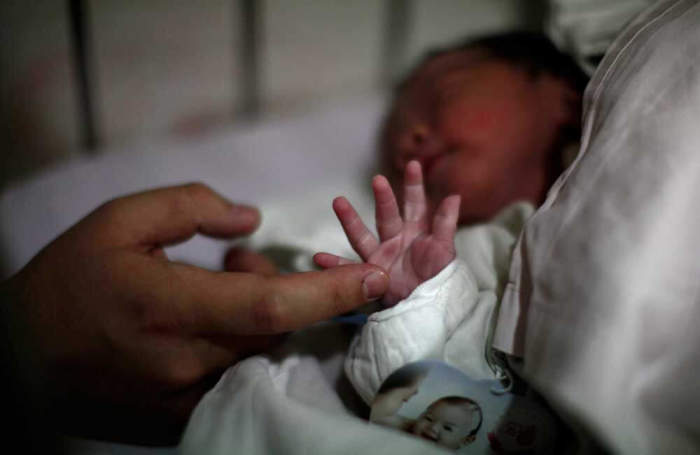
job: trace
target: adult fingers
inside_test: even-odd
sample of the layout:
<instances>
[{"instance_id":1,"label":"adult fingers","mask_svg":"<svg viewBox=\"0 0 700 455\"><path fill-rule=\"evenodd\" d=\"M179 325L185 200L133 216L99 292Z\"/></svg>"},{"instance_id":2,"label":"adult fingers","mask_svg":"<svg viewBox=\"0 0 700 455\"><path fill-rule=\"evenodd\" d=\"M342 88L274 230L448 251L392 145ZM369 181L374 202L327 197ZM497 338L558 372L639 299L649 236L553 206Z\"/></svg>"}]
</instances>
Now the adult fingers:
<instances>
[{"instance_id":1,"label":"adult fingers","mask_svg":"<svg viewBox=\"0 0 700 455\"><path fill-rule=\"evenodd\" d=\"M347 265L356 263L355 261L339 256L333 254L327 253L316 253L313 258L315 264L325 269L339 266L340 265Z\"/></svg>"},{"instance_id":2,"label":"adult fingers","mask_svg":"<svg viewBox=\"0 0 700 455\"><path fill-rule=\"evenodd\" d=\"M367 228L351 204L343 197L339 197L333 200L333 208L352 247L365 262L373 252L378 248L379 244L376 238Z\"/></svg>"},{"instance_id":3,"label":"adult fingers","mask_svg":"<svg viewBox=\"0 0 700 455\"><path fill-rule=\"evenodd\" d=\"M256 273L268 276L277 274L278 272L276 265L266 257L260 254L243 247L232 247L226 254L224 261L224 270L231 272L245 272Z\"/></svg>"},{"instance_id":4,"label":"adult fingers","mask_svg":"<svg viewBox=\"0 0 700 455\"><path fill-rule=\"evenodd\" d=\"M457 228L457 223L459 215L459 210L461 199L460 195L451 195L443 200L438 207L434 215L433 221L432 234L435 239L446 243L452 244Z\"/></svg>"},{"instance_id":5,"label":"adult fingers","mask_svg":"<svg viewBox=\"0 0 700 455\"><path fill-rule=\"evenodd\" d=\"M218 333L244 335L281 333L297 329L351 310L367 302L381 297L387 291L389 280L387 274L379 267L367 264L344 265L323 271L266 277L258 274L213 272L182 264L169 263L170 279L159 291L150 290L151 295L157 293L157 300L164 304L167 310L164 316L166 325L176 324L180 327L189 327L198 334L209 334Z\"/></svg>"},{"instance_id":6,"label":"adult fingers","mask_svg":"<svg viewBox=\"0 0 700 455\"><path fill-rule=\"evenodd\" d=\"M375 200L375 216L377 229L380 241L392 238L400 233L403 226L403 221L401 217L395 196L387 179L380 175L375 177L372 182L372 186Z\"/></svg>"},{"instance_id":7,"label":"adult fingers","mask_svg":"<svg viewBox=\"0 0 700 455\"><path fill-rule=\"evenodd\" d=\"M421 165L418 161L412 160L406 166L404 177L404 218L405 222L425 223L427 216L427 204L423 181Z\"/></svg>"},{"instance_id":8,"label":"adult fingers","mask_svg":"<svg viewBox=\"0 0 700 455\"><path fill-rule=\"evenodd\" d=\"M260 214L254 207L233 204L203 184L195 183L186 185L157 189L116 199L104 205L91 215L92 220L102 223L102 231L112 244L135 245L166 245L176 243L186 239L198 232L205 235L225 238L249 233L255 230L260 221Z\"/></svg>"}]
</instances>

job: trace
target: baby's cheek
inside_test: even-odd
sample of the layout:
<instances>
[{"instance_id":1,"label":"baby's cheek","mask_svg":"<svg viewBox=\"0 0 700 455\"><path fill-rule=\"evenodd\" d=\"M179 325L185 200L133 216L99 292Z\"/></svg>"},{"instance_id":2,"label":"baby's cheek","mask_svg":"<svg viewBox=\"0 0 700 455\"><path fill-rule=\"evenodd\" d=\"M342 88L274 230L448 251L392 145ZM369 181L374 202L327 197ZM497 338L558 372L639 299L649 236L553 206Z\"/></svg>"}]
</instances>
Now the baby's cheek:
<instances>
[{"instance_id":1,"label":"baby's cheek","mask_svg":"<svg viewBox=\"0 0 700 455\"><path fill-rule=\"evenodd\" d=\"M444 190L444 196L451 194L459 194L465 197L481 197L495 183L489 167L482 160L468 159L457 157L455 159L447 160L441 170L441 174L438 185Z\"/></svg>"},{"instance_id":2,"label":"baby's cheek","mask_svg":"<svg viewBox=\"0 0 700 455\"><path fill-rule=\"evenodd\" d=\"M432 203L437 204L445 197L452 194L458 194L462 197L460 222L470 222L484 220L494 215L497 210L493 208L499 197L498 182L491 173L492 169L476 161L470 163L446 162L444 166L435 169L428 180L427 191Z\"/></svg>"},{"instance_id":3,"label":"baby's cheek","mask_svg":"<svg viewBox=\"0 0 700 455\"><path fill-rule=\"evenodd\" d=\"M422 434L425 428L425 424L424 424L423 420L419 420L415 425L414 423L412 430L413 434L418 435Z\"/></svg>"}]
</instances>

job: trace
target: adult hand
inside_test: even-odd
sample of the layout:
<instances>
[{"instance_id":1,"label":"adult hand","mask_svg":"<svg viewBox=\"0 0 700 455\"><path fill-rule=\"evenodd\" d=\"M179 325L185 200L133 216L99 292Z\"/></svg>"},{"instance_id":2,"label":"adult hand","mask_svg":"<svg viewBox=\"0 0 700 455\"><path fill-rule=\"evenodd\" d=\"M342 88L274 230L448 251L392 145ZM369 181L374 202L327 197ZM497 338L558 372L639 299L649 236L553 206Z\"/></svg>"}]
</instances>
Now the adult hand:
<instances>
[{"instance_id":1,"label":"adult hand","mask_svg":"<svg viewBox=\"0 0 700 455\"><path fill-rule=\"evenodd\" d=\"M213 272L185 264L168 261L163 247L183 241L197 233L215 237L230 237L252 233L259 223L259 214L254 208L232 204L200 183L140 193L105 203L42 250L26 267L4 285L3 294L10 299L2 305L8 326L13 329L10 339L16 357L23 359L26 372L36 381L56 425L70 434L139 443L174 443L195 404L225 368L245 356L262 351L274 342L274 335L297 329L345 312L382 295L388 286L388 277L379 267L363 264L323 271L281 276L268 273ZM239 270L261 271L258 265L230 267Z\"/></svg>"}]
</instances>

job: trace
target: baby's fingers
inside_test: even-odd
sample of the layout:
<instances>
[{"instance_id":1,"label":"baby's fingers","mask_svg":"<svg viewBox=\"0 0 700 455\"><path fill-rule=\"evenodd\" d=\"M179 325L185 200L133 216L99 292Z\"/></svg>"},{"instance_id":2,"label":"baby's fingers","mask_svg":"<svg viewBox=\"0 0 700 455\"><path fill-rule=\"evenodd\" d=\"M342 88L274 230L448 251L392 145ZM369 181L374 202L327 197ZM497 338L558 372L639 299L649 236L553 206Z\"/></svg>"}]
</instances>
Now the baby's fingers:
<instances>
[{"instance_id":1,"label":"baby's fingers","mask_svg":"<svg viewBox=\"0 0 700 455\"><path fill-rule=\"evenodd\" d=\"M457 227L457 223L459 216L459 211L461 199L460 195L451 195L444 199L440 204L434 215L432 235L436 240L452 244Z\"/></svg>"},{"instance_id":2,"label":"baby's fingers","mask_svg":"<svg viewBox=\"0 0 700 455\"><path fill-rule=\"evenodd\" d=\"M407 222L413 222L420 223L426 221L427 211L427 204L423 181L422 168L418 161L413 160L406 165L404 177L404 220Z\"/></svg>"},{"instance_id":3,"label":"baby's fingers","mask_svg":"<svg viewBox=\"0 0 700 455\"><path fill-rule=\"evenodd\" d=\"M324 269L331 268L342 265L354 264L356 262L349 259L332 254L328 253L316 253L313 258L315 264Z\"/></svg>"},{"instance_id":4,"label":"baby's fingers","mask_svg":"<svg viewBox=\"0 0 700 455\"><path fill-rule=\"evenodd\" d=\"M351 204L343 197L339 197L333 200L333 208L354 251L366 262L370 255L378 248L379 244L376 238L367 228Z\"/></svg>"},{"instance_id":5,"label":"baby's fingers","mask_svg":"<svg viewBox=\"0 0 700 455\"><path fill-rule=\"evenodd\" d=\"M375 200L375 216L377 229L380 241L384 241L388 239L392 238L400 233L403 226L403 221L401 217L396 199L388 180L382 175L374 177L372 184Z\"/></svg>"}]
</instances>

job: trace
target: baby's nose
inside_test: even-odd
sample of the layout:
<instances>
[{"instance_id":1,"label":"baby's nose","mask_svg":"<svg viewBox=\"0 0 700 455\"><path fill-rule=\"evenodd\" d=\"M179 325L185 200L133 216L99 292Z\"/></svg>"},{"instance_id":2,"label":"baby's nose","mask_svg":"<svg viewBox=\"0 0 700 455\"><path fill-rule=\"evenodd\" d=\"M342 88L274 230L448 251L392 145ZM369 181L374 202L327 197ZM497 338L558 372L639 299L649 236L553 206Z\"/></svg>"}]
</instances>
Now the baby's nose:
<instances>
[{"instance_id":1,"label":"baby's nose","mask_svg":"<svg viewBox=\"0 0 700 455\"><path fill-rule=\"evenodd\" d=\"M421 164L425 165L426 161L439 154L441 143L438 137L427 125L421 124L417 124L403 132L399 145L400 151L396 165L402 170L408 162L412 160L418 160Z\"/></svg>"},{"instance_id":2,"label":"baby's nose","mask_svg":"<svg viewBox=\"0 0 700 455\"><path fill-rule=\"evenodd\" d=\"M421 123L412 125L401 132L400 144L400 148L406 152L415 154L418 153L427 146L429 146L433 135L428 125Z\"/></svg>"},{"instance_id":3,"label":"baby's nose","mask_svg":"<svg viewBox=\"0 0 700 455\"><path fill-rule=\"evenodd\" d=\"M437 437L439 434L440 429L440 425L438 422L434 422L428 427L428 431L429 435L433 437Z\"/></svg>"},{"instance_id":4,"label":"baby's nose","mask_svg":"<svg viewBox=\"0 0 700 455\"><path fill-rule=\"evenodd\" d=\"M408 139L413 147L418 148L424 145L429 138L430 134L429 128L426 125L420 124L413 127L411 131L409 132L410 136Z\"/></svg>"}]
</instances>

